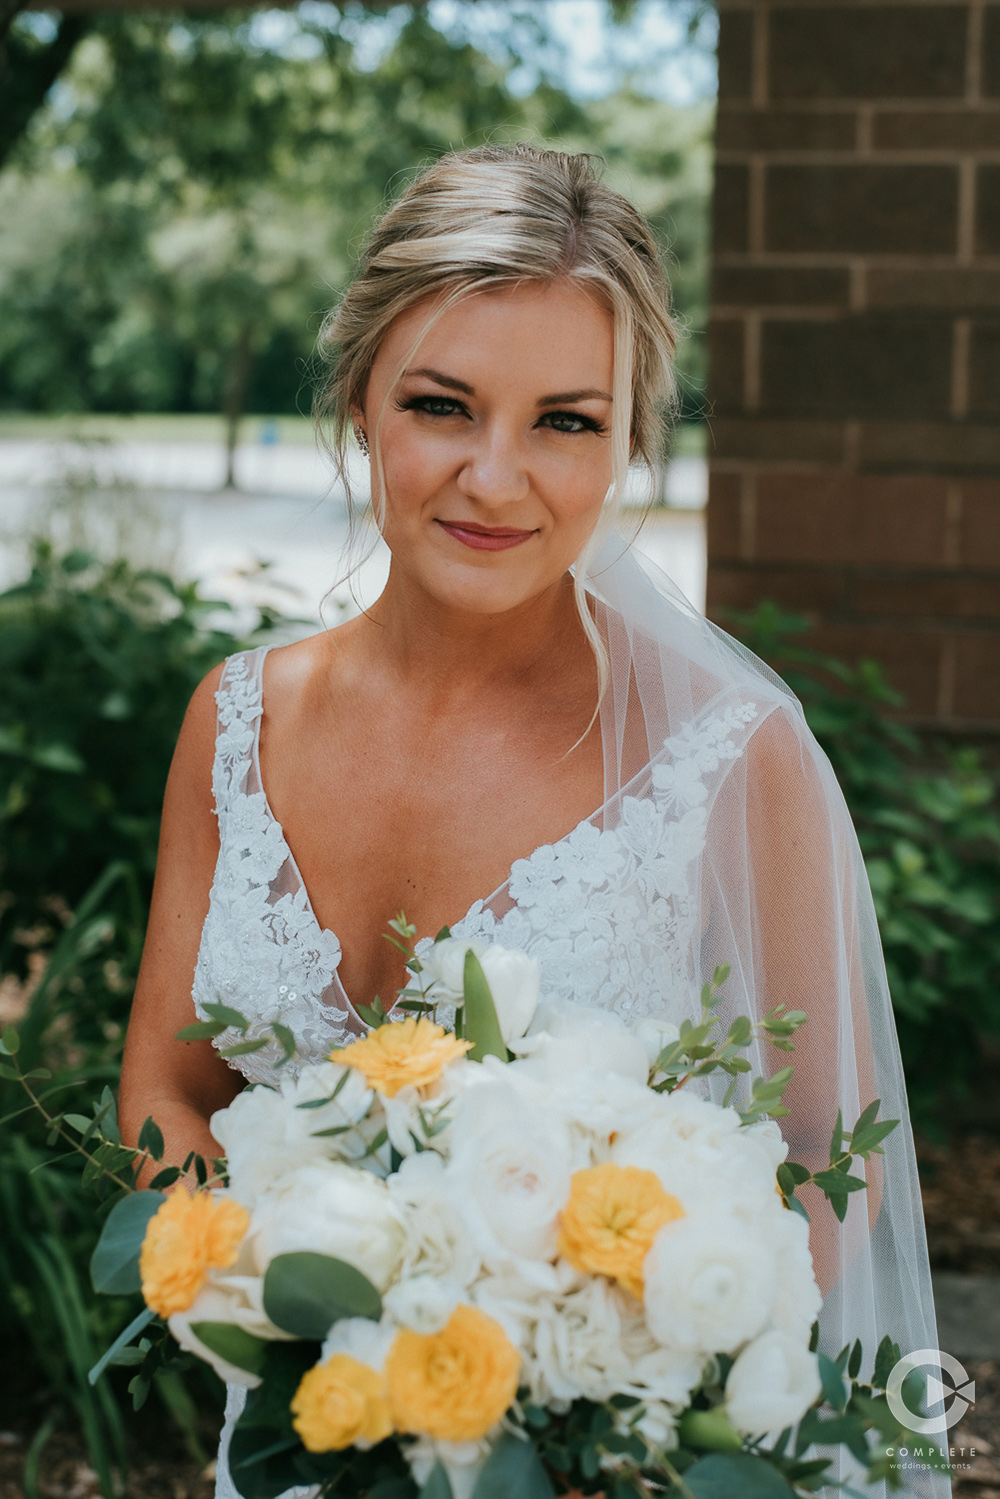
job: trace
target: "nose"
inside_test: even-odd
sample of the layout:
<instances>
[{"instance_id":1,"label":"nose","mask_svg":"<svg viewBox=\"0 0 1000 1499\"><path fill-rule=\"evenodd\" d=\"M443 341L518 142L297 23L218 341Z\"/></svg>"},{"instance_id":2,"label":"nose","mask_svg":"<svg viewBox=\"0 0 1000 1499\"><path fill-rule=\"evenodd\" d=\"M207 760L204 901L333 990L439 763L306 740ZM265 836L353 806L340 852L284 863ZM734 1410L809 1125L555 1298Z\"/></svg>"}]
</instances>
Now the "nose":
<instances>
[{"instance_id":1,"label":"nose","mask_svg":"<svg viewBox=\"0 0 1000 1499\"><path fill-rule=\"evenodd\" d=\"M529 492L529 478L520 446L515 436L497 426L483 431L475 437L458 476L458 488L467 498L487 506L497 508L523 500Z\"/></svg>"}]
</instances>

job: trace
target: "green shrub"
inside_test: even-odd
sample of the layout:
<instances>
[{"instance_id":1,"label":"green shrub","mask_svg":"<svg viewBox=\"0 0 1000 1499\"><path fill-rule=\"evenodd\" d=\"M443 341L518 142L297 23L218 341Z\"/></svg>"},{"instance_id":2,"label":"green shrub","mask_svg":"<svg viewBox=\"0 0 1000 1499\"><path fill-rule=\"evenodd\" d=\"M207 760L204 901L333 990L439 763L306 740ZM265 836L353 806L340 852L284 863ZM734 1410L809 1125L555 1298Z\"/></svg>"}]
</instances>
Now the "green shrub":
<instances>
[{"instance_id":1,"label":"green shrub","mask_svg":"<svg viewBox=\"0 0 1000 1499\"><path fill-rule=\"evenodd\" d=\"M810 725L833 764L856 825L873 891L913 1112L919 1124L939 1132L951 1102L966 1095L985 1038L1000 1040L1000 788L975 749L955 746L938 735L919 735L890 715L904 704L872 660L853 668L796 642L808 628L804 620L765 602L751 615L734 615L735 628L747 644L778 671L799 697ZM940 1047L941 1034L948 1035L948 1048Z\"/></svg>"}]
</instances>

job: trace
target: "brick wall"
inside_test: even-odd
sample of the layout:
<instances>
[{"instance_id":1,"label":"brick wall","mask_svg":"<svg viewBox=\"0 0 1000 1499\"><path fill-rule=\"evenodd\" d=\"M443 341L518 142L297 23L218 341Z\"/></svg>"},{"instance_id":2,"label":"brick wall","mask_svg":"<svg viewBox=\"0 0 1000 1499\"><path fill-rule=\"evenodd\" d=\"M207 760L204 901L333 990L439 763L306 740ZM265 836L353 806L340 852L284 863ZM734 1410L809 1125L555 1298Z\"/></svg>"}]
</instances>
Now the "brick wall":
<instances>
[{"instance_id":1,"label":"brick wall","mask_svg":"<svg viewBox=\"0 0 1000 1499\"><path fill-rule=\"evenodd\" d=\"M720 0L720 86L715 197L708 607L714 618L767 597L814 618L816 644L849 659L876 656L908 699L910 718L945 726L1000 731L1000 0Z\"/></svg>"}]
</instances>

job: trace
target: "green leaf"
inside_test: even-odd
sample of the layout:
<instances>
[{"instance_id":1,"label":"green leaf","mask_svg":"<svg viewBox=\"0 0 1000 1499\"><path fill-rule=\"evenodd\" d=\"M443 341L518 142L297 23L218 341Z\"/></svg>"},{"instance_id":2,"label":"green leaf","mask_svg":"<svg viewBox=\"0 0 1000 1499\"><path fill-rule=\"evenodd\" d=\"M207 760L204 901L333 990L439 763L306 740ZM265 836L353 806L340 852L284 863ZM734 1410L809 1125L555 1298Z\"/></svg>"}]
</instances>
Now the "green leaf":
<instances>
[{"instance_id":1,"label":"green leaf","mask_svg":"<svg viewBox=\"0 0 1000 1499\"><path fill-rule=\"evenodd\" d=\"M116 1203L109 1214L91 1258L90 1273L94 1291L107 1294L129 1294L141 1289L138 1263L139 1253L149 1223L165 1199L163 1192L146 1190L130 1194Z\"/></svg>"},{"instance_id":2,"label":"green leaf","mask_svg":"<svg viewBox=\"0 0 1000 1499\"><path fill-rule=\"evenodd\" d=\"M145 1151L157 1161L162 1160L165 1146L162 1132L151 1116L147 1116L142 1126L138 1139L138 1147L140 1151Z\"/></svg>"},{"instance_id":3,"label":"green leaf","mask_svg":"<svg viewBox=\"0 0 1000 1499\"><path fill-rule=\"evenodd\" d=\"M508 1058L508 1051L502 1036L492 995L481 964L475 953L471 949L466 952L464 967L464 1022L465 1036L474 1043L468 1054L471 1060L482 1061L486 1055L493 1055L506 1062Z\"/></svg>"},{"instance_id":4,"label":"green leaf","mask_svg":"<svg viewBox=\"0 0 1000 1499\"><path fill-rule=\"evenodd\" d=\"M473 1499L510 1499L516 1495L518 1499L554 1499L555 1490L532 1443L507 1432L502 1437L487 1460L473 1491Z\"/></svg>"},{"instance_id":5,"label":"green leaf","mask_svg":"<svg viewBox=\"0 0 1000 1499\"><path fill-rule=\"evenodd\" d=\"M356 1268L334 1257L312 1252L296 1252L277 1256L268 1267L264 1280L264 1309L275 1325L297 1338L323 1340L334 1322L342 1318L358 1316L378 1321L382 1313L381 1297L372 1283Z\"/></svg>"},{"instance_id":6,"label":"green leaf","mask_svg":"<svg viewBox=\"0 0 1000 1499\"><path fill-rule=\"evenodd\" d=\"M839 1368L828 1356L820 1352L818 1356L819 1372L824 1396L833 1408L839 1412L844 1411L847 1401L847 1391Z\"/></svg>"},{"instance_id":7,"label":"green leaf","mask_svg":"<svg viewBox=\"0 0 1000 1499\"><path fill-rule=\"evenodd\" d=\"M873 1386L880 1389L885 1389L892 1370L901 1357L900 1347L886 1334L881 1340L876 1351L872 1381Z\"/></svg>"},{"instance_id":8,"label":"green leaf","mask_svg":"<svg viewBox=\"0 0 1000 1499\"><path fill-rule=\"evenodd\" d=\"M273 1022L271 1028L277 1040L282 1047L286 1060L290 1060L296 1054L297 1044L293 1033L290 1028L279 1022Z\"/></svg>"},{"instance_id":9,"label":"green leaf","mask_svg":"<svg viewBox=\"0 0 1000 1499\"><path fill-rule=\"evenodd\" d=\"M227 1059L253 1053L263 1048L267 1043L266 1038L258 1038L253 1040L241 1042L229 1047L220 1048L219 1055Z\"/></svg>"},{"instance_id":10,"label":"green leaf","mask_svg":"<svg viewBox=\"0 0 1000 1499\"><path fill-rule=\"evenodd\" d=\"M183 1041L195 1041L214 1038L222 1033L227 1027L222 1021L198 1021L183 1027L175 1033L175 1039Z\"/></svg>"},{"instance_id":11,"label":"green leaf","mask_svg":"<svg viewBox=\"0 0 1000 1499\"><path fill-rule=\"evenodd\" d=\"M227 1028L235 1028L245 1032L248 1027L249 1022L242 1012L221 1002L206 1002L202 1007L212 1020L220 1022Z\"/></svg>"},{"instance_id":12,"label":"green leaf","mask_svg":"<svg viewBox=\"0 0 1000 1499\"><path fill-rule=\"evenodd\" d=\"M178 1166L168 1166L154 1176L148 1185L152 1191L163 1190L172 1185L179 1179L182 1173Z\"/></svg>"},{"instance_id":13,"label":"green leaf","mask_svg":"<svg viewBox=\"0 0 1000 1499\"><path fill-rule=\"evenodd\" d=\"M866 1190L867 1184L863 1179L849 1175L842 1171L828 1169L814 1174L813 1181L829 1196L842 1196L850 1192Z\"/></svg>"},{"instance_id":14,"label":"green leaf","mask_svg":"<svg viewBox=\"0 0 1000 1499\"><path fill-rule=\"evenodd\" d=\"M847 1368L847 1372L850 1379L856 1379L860 1371L862 1359L862 1345L860 1339L856 1339L851 1352Z\"/></svg>"},{"instance_id":15,"label":"green leaf","mask_svg":"<svg viewBox=\"0 0 1000 1499\"><path fill-rule=\"evenodd\" d=\"M105 1368L116 1361L118 1354L130 1345L135 1337L157 1316L151 1308L144 1308L126 1327L117 1337L95 1365L88 1371L88 1381L91 1386L95 1385Z\"/></svg>"},{"instance_id":16,"label":"green leaf","mask_svg":"<svg viewBox=\"0 0 1000 1499\"><path fill-rule=\"evenodd\" d=\"M453 1499L453 1491L447 1473L439 1460L435 1465L428 1479L421 1489L419 1499Z\"/></svg>"},{"instance_id":17,"label":"green leaf","mask_svg":"<svg viewBox=\"0 0 1000 1499\"><path fill-rule=\"evenodd\" d=\"M0 1037L0 1049L5 1055L15 1056L19 1050L20 1042L18 1031L13 1024L7 1024Z\"/></svg>"},{"instance_id":18,"label":"green leaf","mask_svg":"<svg viewBox=\"0 0 1000 1499\"><path fill-rule=\"evenodd\" d=\"M254 1336L235 1324L222 1322L204 1321L191 1324L191 1331L208 1349L226 1362L251 1374L259 1375L263 1367L268 1342Z\"/></svg>"},{"instance_id":19,"label":"green leaf","mask_svg":"<svg viewBox=\"0 0 1000 1499\"><path fill-rule=\"evenodd\" d=\"M793 1492L776 1468L761 1458L746 1454L713 1454L698 1461L685 1471L683 1479L686 1488L698 1499L743 1499L794 1499Z\"/></svg>"}]
</instances>

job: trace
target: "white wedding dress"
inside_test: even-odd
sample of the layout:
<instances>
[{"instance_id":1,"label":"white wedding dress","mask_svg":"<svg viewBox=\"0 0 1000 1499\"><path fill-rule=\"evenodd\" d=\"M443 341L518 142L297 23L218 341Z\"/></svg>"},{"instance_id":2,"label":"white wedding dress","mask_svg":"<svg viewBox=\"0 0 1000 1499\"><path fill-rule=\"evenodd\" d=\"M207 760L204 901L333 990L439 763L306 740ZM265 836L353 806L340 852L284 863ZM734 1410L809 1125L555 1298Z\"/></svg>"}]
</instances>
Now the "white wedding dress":
<instances>
[{"instance_id":1,"label":"white wedding dress","mask_svg":"<svg viewBox=\"0 0 1000 1499\"><path fill-rule=\"evenodd\" d=\"M872 971L870 899L858 885L851 826L828 765L821 774L824 822L816 842L830 866L821 918L809 893L781 944L804 943L820 965L829 947L829 982L805 981L793 952L785 964L757 918L753 864L753 775L746 770L753 738L771 720L796 734L805 771L824 761L786 690L753 659L717 642L704 620L665 595L664 583L637 570L623 575L621 555L600 575L613 664L620 673L624 632L629 690L640 695L647 737L635 754L617 677L602 709L607 801L557 842L526 851L499 888L478 901L450 928L456 936L485 936L531 953L540 963L543 993L615 1011L626 1020L653 1015L676 1021L698 1013L700 985L717 961L732 963L732 1010L757 1015L780 1001L812 1011L824 1004L834 1017L829 1089L816 1089L817 1120L798 1117L802 1145L791 1153L807 1160L814 1133L827 1141L838 1102L850 1124L871 1097L882 1096L884 1115L905 1121L888 1142L884 1180L877 1182L882 1211L871 1234L862 1209L842 1228L830 1217L839 1274L821 1318L824 1343L834 1354L849 1337L862 1336L867 1364L882 1332L889 1331L906 1350L935 1345L929 1280L901 1075L884 980ZM280 1019L297 1039L299 1064L320 1059L366 1029L339 980L340 945L336 934L320 927L291 850L261 782L259 747L264 647L229 658L220 684L214 782L221 845L192 988L196 1009L221 998L248 1017L250 1038ZM779 927L811 877L794 848L795 787L789 782L789 892L771 926ZM218 1467L216 1499L239 1499L226 1462L229 1436L246 1396L230 1386ZM272 1042L232 1062L251 1083L275 1083L280 1050ZM671 638L650 667L650 629L666 629L654 612L669 609ZM939 1499L948 1492L947 1482L918 1474L905 1491ZM215 1043L223 1047L240 1038L227 1031ZM615 581L628 589L625 599L614 597Z\"/></svg>"}]
</instances>

